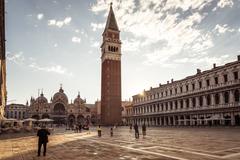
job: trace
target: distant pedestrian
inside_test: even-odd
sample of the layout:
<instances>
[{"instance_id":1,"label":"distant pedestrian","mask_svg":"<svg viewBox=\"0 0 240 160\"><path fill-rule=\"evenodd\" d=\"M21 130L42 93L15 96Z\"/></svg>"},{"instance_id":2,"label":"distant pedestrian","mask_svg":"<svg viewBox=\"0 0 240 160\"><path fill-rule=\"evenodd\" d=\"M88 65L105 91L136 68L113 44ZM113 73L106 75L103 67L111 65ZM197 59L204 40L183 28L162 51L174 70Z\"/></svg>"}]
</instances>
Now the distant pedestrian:
<instances>
[{"instance_id":1,"label":"distant pedestrian","mask_svg":"<svg viewBox=\"0 0 240 160\"><path fill-rule=\"evenodd\" d=\"M139 134L138 125L136 123L134 126L135 134L135 138L138 139L139 138Z\"/></svg>"},{"instance_id":2,"label":"distant pedestrian","mask_svg":"<svg viewBox=\"0 0 240 160\"><path fill-rule=\"evenodd\" d=\"M146 135L146 127L145 122L142 126L142 129L143 139Z\"/></svg>"},{"instance_id":3,"label":"distant pedestrian","mask_svg":"<svg viewBox=\"0 0 240 160\"><path fill-rule=\"evenodd\" d=\"M113 136L113 128L111 126L110 130L110 134L112 138Z\"/></svg>"},{"instance_id":4,"label":"distant pedestrian","mask_svg":"<svg viewBox=\"0 0 240 160\"><path fill-rule=\"evenodd\" d=\"M130 133L132 130L132 124L130 124Z\"/></svg>"},{"instance_id":5,"label":"distant pedestrian","mask_svg":"<svg viewBox=\"0 0 240 160\"><path fill-rule=\"evenodd\" d=\"M79 124L79 132L83 131L82 130L82 124Z\"/></svg>"},{"instance_id":6,"label":"distant pedestrian","mask_svg":"<svg viewBox=\"0 0 240 160\"><path fill-rule=\"evenodd\" d=\"M101 137L101 126L99 125L97 130L98 132L98 137Z\"/></svg>"},{"instance_id":7,"label":"distant pedestrian","mask_svg":"<svg viewBox=\"0 0 240 160\"><path fill-rule=\"evenodd\" d=\"M46 156L46 151L48 140L48 135L50 135L50 133L46 128L46 126L43 126L42 129L38 130L37 135L39 137L38 142L38 156L40 156L41 150L41 149L42 144L44 149L43 153L43 156Z\"/></svg>"}]
</instances>

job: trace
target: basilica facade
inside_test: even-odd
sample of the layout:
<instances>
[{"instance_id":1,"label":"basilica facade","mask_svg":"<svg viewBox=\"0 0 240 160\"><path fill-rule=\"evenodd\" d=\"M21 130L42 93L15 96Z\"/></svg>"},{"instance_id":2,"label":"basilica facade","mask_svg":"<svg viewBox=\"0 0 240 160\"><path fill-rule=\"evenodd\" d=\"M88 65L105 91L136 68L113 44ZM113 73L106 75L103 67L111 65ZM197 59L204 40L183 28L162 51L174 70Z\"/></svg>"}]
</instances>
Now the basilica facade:
<instances>
[{"instance_id":1,"label":"basilica facade","mask_svg":"<svg viewBox=\"0 0 240 160\"><path fill-rule=\"evenodd\" d=\"M70 126L74 124L94 124L95 122L95 117L96 117L94 110L90 104L86 104L86 99L81 98L79 93L73 102L69 102L67 95L65 93L61 86L59 90L59 91L53 95L49 102L42 92L39 97L35 98L31 98L27 113L28 113L28 116L37 119L49 118L54 120L54 123L59 124L66 124Z\"/></svg>"}]
</instances>

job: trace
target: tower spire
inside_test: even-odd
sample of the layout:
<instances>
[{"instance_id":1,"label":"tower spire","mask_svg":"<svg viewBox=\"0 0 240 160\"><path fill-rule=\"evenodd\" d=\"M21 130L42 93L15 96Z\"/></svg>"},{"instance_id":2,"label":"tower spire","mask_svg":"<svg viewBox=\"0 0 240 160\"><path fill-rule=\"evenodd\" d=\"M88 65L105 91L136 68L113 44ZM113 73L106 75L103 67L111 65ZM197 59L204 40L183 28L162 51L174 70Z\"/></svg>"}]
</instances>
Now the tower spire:
<instances>
[{"instance_id":1,"label":"tower spire","mask_svg":"<svg viewBox=\"0 0 240 160\"><path fill-rule=\"evenodd\" d=\"M119 31L119 30L115 16L114 11L113 13L112 3L113 5L112 1L110 4L110 8L108 16L107 21L104 32L108 29L115 30L115 31Z\"/></svg>"}]
</instances>

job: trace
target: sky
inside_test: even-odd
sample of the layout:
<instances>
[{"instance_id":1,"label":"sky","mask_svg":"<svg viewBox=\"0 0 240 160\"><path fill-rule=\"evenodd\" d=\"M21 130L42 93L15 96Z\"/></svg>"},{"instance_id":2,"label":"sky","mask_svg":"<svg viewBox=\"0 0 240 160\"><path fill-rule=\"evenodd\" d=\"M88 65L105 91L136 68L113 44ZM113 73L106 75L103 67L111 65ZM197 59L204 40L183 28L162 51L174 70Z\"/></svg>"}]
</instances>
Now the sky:
<instances>
[{"instance_id":1,"label":"sky","mask_svg":"<svg viewBox=\"0 0 240 160\"><path fill-rule=\"evenodd\" d=\"M113 1L113 8L120 31L122 44L122 100L126 100L146 89L163 84L172 79L177 80L196 74L196 69L206 70L212 68L213 63L220 65L237 60L237 55L240 55L240 0L116 0L6 0L6 37L7 71L7 89L8 103L25 103L32 96L37 98L39 90L43 90L44 96L49 100L58 91L61 83L70 101L76 98L79 91L82 98L86 98L87 103L93 103L101 97L101 53L100 46L109 8L109 4Z\"/></svg>"}]
</instances>

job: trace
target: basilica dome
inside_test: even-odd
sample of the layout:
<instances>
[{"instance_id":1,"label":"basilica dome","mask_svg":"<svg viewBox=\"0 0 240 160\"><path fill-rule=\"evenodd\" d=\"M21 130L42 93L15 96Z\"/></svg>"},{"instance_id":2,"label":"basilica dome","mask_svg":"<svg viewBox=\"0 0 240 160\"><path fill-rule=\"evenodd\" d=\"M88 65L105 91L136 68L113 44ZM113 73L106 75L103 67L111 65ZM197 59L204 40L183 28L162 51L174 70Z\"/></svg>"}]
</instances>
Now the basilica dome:
<instances>
[{"instance_id":1,"label":"basilica dome","mask_svg":"<svg viewBox=\"0 0 240 160\"><path fill-rule=\"evenodd\" d=\"M64 94L64 89L63 91L62 87L60 87L59 92L55 93L52 100L53 103L61 102L67 104L68 104L68 99L65 93Z\"/></svg>"},{"instance_id":2,"label":"basilica dome","mask_svg":"<svg viewBox=\"0 0 240 160\"><path fill-rule=\"evenodd\" d=\"M46 97L45 98L43 93L41 93L41 95L34 101L37 103L45 103L43 104L48 103L48 101Z\"/></svg>"},{"instance_id":3,"label":"basilica dome","mask_svg":"<svg viewBox=\"0 0 240 160\"><path fill-rule=\"evenodd\" d=\"M84 100L80 97L80 93L79 92L77 98L74 99L74 104L77 105L86 103L86 100Z\"/></svg>"}]
</instances>

